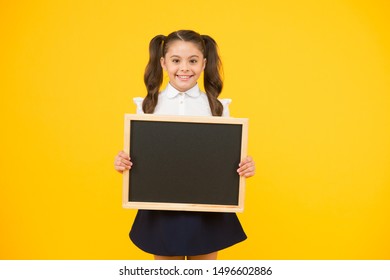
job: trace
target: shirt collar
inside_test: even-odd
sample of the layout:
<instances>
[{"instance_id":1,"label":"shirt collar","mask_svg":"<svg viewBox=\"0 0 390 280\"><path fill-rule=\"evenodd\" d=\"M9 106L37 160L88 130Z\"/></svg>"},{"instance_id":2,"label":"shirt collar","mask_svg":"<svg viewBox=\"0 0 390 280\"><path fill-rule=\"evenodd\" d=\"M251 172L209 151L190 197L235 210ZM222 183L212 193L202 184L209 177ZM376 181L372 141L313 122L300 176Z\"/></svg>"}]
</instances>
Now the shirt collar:
<instances>
[{"instance_id":1,"label":"shirt collar","mask_svg":"<svg viewBox=\"0 0 390 280\"><path fill-rule=\"evenodd\" d=\"M195 86L185 92L184 93L189 96L195 98L199 96L200 96L201 93L198 84L195 84ZM167 97L171 99L177 96L177 95L181 92L176 89L169 83L168 82L167 89Z\"/></svg>"}]
</instances>

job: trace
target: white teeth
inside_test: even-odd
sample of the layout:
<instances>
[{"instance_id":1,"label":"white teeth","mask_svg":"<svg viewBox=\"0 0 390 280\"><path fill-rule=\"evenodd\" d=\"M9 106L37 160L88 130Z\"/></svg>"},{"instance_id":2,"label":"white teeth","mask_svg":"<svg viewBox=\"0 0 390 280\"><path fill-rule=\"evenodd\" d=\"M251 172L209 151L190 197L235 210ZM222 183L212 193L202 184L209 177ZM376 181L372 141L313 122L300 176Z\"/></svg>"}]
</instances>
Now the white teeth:
<instances>
[{"instance_id":1,"label":"white teeth","mask_svg":"<svg viewBox=\"0 0 390 280\"><path fill-rule=\"evenodd\" d=\"M187 79L191 76L182 76L178 75L179 78L183 79Z\"/></svg>"}]
</instances>

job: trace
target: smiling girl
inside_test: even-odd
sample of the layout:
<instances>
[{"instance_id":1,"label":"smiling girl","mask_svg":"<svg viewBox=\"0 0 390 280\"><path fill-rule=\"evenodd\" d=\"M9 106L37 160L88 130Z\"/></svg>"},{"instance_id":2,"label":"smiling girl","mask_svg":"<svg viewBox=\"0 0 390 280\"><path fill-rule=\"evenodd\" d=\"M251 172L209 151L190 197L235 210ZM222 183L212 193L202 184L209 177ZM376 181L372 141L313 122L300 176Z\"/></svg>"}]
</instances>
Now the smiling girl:
<instances>
[{"instance_id":1,"label":"smiling girl","mask_svg":"<svg viewBox=\"0 0 390 280\"><path fill-rule=\"evenodd\" d=\"M158 35L151 40L149 47L150 58L145 71L144 80L147 90L147 95L144 99L135 97L137 112L142 113L166 115L209 116L229 116L228 106L231 100L219 100L218 97L222 90L223 84L221 76L221 63L216 43L209 35L202 35L190 30L179 30L166 36ZM129 235L134 244L144 251L153 254L156 260L188 259L197 260L216 259L218 251L233 245L247 238L235 213L203 212L149 210L139 210L136 217ZM237 171L239 175L248 178L255 174L255 163L249 155L239 165ZM129 170L133 164L129 155L122 151L115 158L115 169L121 173L125 170ZM164 70L168 73L169 82L166 88L160 92ZM199 89L198 79L204 71L204 93Z\"/></svg>"}]
</instances>

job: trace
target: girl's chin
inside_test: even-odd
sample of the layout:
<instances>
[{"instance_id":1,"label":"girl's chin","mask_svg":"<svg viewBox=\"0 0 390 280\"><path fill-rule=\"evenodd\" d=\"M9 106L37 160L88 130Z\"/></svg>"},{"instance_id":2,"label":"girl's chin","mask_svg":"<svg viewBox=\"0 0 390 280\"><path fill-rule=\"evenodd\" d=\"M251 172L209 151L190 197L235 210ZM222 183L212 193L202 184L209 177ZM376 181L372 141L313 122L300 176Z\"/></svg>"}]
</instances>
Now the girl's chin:
<instances>
[{"instance_id":1,"label":"girl's chin","mask_svg":"<svg viewBox=\"0 0 390 280\"><path fill-rule=\"evenodd\" d=\"M175 83L171 83L173 87L174 87L178 90L182 92L186 91L190 89L196 85L196 81L195 83L191 81L176 81Z\"/></svg>"}]
</instances>

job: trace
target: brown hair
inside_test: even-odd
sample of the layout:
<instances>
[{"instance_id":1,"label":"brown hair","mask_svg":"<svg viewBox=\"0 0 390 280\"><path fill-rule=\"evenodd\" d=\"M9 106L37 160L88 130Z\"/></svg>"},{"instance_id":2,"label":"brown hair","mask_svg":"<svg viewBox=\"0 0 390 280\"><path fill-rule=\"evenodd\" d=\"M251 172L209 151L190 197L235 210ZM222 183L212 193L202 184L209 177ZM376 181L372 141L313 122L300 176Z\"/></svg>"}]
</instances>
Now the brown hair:
<instances>
[{"instance_id":1,"label":"brown hair","mask_svg":"<svg viewBox=\"0 0 390 280\"><path fill-rule=\"evenodd\" d=\"M153 113L157 104L159 90L163 81L163 70L160 63L160 59L165 56L171 43L174 41L179 40L186 42L191 42L198 46L203 55L206 59L206 66L204 70L204 86L208 98L211 111L213 116L221 116L223 112L223 106L218 99L223 87L223 83L221 74L222 70L222 64L218 52L218 46L214 39L207 35L200 35L199 33L189 30L181 30L170 33L168 36L160 35L155 36L151 41L149 45L149 60L144 73L144 80L147 90L147 95L144 100L142 105L144 113Z\"/></svg>"}]
</instances>

